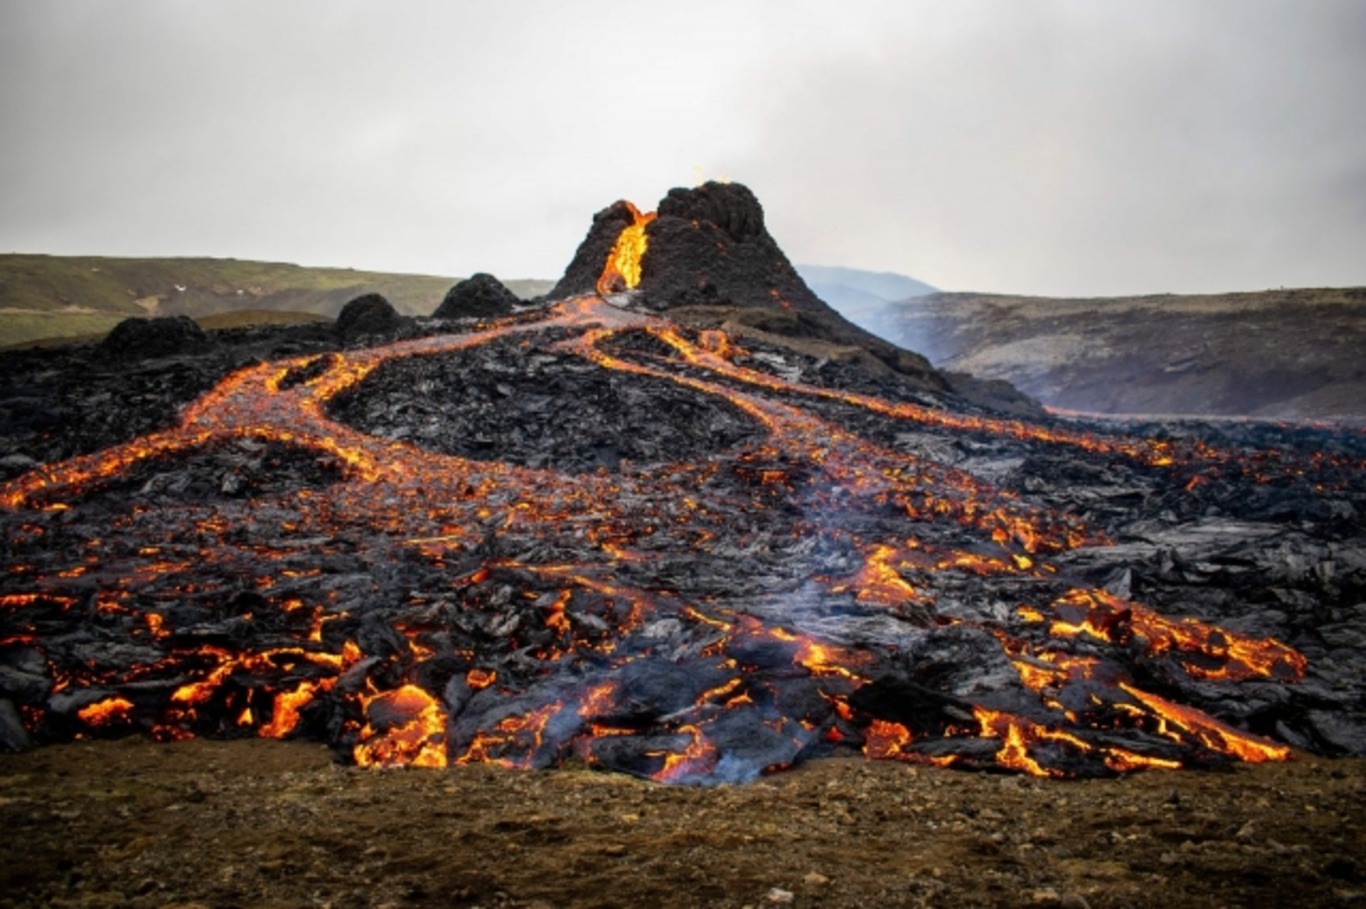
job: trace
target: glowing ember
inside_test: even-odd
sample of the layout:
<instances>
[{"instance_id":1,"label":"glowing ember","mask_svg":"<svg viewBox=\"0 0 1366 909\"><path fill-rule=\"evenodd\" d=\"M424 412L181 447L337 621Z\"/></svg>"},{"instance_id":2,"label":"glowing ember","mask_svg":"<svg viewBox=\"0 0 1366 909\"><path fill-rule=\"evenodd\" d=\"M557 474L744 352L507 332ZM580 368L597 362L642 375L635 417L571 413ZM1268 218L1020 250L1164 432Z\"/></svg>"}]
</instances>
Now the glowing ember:
<instances>
[{"instance_id":1,"label":"glowing ember","mask_svg":"<svg viewBox=\"0 0 1366 909\"><path fill-rule=\"evenodd\" d=\"M368 721L353 752L357 764L364 766L411 765L421 767L445 767L447 762L445 740L445 716L439 704L421 688L413 685L404 685L397 689L362 699Z\"/></svg>"},{"instance_id":2,"label":"glowing ember","mask_svg":"<svg viewBox=\"0 0 1366 909\"><path fill-rule=\"evenodd\" d=\"M1158 731L1162 734L1174 737L1183 732L1192 736L1212 752L1229 756L1251 763L1286 760L1290 755L1289 748L1232 728L1195 709L1176 704L1152 694L1143 692L1121 682L1120 687L1152 712L1159 720Z\"/></svg>"},{"instance_id":3,"label":"glowing ember","mask_svg":"<svg viewBox=\"0 0 1366 909\"><path fill-rule=\"evenodd\" d=\"M886 759L899 757L903 747L912 741L912 734L906 726L884 720L873 719L867 730L863 748L864 755L870 759Z\"/></svg>"},{"instance_id":4,"label":"glowing ember","mask_svg":"<svg viewBox=\"0 0 1366 909\"><path fill-rule=\"evenodd\" d=\"M330 689L334 683L334 679L325 679L315 683L307 681L301 683L294 690L280 693L275 697L272 721L259 727L258 732L260 736L270 738L281 738L293 732L298 726L301 709L313 701L317 695Z\"/></svg>"},{"instance_id":5,"label":"glowing ember","mask_svg":"<svg viewBox=\"0 0 1366 909\"><path fill-rule=\"evenodd\" d=\"M103 727L114 723L131 719L136 706L130 701L124 698L115 696L94 703L80 709L77 714L82 721L93 727Z\"/></svg>"},{"instance_id":6,"label":"glowing ember","mask_svg":"<svg viewBox=\"0 0 1366 909\"><path fill-rule=\"evenodd\" d=\"M1303 678L1306 663L1303 656L1291 648L1273 639L1262 640L1252 639L1190 619L1169 620L1136 603L1121 600L1102 590L1073 590L1053 605L1062 614L1080 616L1072 620L1060 619L1054 622L1049 632L1056 636L1088 635L1114 644L1124 644L1132 636L1139 636L1151 656L1175 651L1189 675L1200 678L1238 680L1260 676L1298 680Z\"/></svg>"}]
</instances>

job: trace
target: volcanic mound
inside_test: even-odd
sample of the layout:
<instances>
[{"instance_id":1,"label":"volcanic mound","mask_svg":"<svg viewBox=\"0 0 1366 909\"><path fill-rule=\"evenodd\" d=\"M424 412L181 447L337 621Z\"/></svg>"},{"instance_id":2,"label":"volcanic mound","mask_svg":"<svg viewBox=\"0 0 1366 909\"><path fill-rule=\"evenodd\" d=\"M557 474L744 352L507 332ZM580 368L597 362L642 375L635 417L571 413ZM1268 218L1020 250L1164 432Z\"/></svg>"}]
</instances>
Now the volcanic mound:
<instances>
[{"instance_id":1,"label":"volcanic mound","mask_svg":"<svg viewBox=\"0 0 1366 909\"><path fill-rule=\"evenodd\" d=\"M101 351L112 358L123 361L203 351L211 345L211 340L189 316L178 316L151 318L133 317L120 322L101 342Z\"/></svg>"},{"instance_id":2,"label":"volcanic mound","mask_svg":"<svg viewBox=\"0 0 1366 909\"><path fill-rule=\"evenodd\" d=\"M343 306L335 322L336 331L345 339L351 340L364 336L380 335L395 330L402 322L402 318L395 308L383 295L376 293L369 293L353 299Z\"/></svg>"},{"instance_id":3,"label":"volcanic mound","mask_svg":"<svg viewBox=\"0 0 1366 909\"><path fill-rule=\"evenodd\" d=\"M451 287L433 314L433 318L462 318L467 317L486 318L510 315L520 302L516 295L490 273L477 273Z\"/></svg>"},{"instance_id":4,"label":"volcanic mound","mask_svg":"<svg viewBox=\"0 0 1366 909\"><path fill-rule=\"evenodd\" d=\"M805 353L835 359L854 359L866 368L889 370L929 391L954 394L972 405L1037 417L1040 405L1003 382L992 383L934 369L924 357L889 343L847 321L809 289L766 228L762 206L749 188L737 183L708 182L695 188L673 188L659 203L656 212L643 214L630 202L619 201L597 213L584 240L550 296L557 299L580 294L630 292L634 304L694 325L722 328L740 337L755 337Z\"/></svg>"}]
</instances>

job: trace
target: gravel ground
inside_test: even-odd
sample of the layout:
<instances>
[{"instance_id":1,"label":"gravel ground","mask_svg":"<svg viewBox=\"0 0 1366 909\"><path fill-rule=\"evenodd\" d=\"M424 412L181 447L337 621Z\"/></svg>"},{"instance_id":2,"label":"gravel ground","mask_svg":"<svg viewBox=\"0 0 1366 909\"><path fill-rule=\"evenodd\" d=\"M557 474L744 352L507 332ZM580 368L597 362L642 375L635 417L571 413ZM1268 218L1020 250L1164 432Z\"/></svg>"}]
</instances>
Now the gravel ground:
<instances>
[{"instance_id":1,"label":"gravel ground","mask_svg":"<svg viewBox=\"0 0 1366 909\"><path fill-rule=\"evenodd\" d=\"M705 789L668 787L578 767L532 774L484 766L380 772L337 766L320 745L257 740L160 744L127 739L69 744L0 758L0 906L292 906L379 907L904 906L1169 907L1366 905L1366 761L1302 757L1286 765L1234 766L1225 771L1138 774L1122 779L1063 782L850 760L817 761L746 786Z\"/></svg>"}]
</instances>

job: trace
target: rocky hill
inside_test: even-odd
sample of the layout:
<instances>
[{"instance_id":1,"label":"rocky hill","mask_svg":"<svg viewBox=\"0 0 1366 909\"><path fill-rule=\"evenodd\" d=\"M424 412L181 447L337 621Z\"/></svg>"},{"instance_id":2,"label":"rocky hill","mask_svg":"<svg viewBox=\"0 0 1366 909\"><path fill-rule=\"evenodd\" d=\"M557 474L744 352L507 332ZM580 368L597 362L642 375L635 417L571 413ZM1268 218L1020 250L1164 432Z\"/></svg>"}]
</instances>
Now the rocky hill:
<instances>
[{"instance_id":1,"label":"rocky hill","mask_svg":"<svg viewBox=\"0 0 1366 909\"><path fill-rule=\"evenodd\" d=\"M1006 383L982 380L962 372L935 369L921 354L875 335L844 316L811 289L766 229L763 208L750 190L742 185L712 182L690 189L676 188L660 201L657 212L643 215L624 200L598 212L586 236L550 296L555 298L594 293L610 294L630 288L635 304L699 327L720 329L740 338L778 344L803 354L895 374L933 392L952 394L974 405L1019 415L1037 415L1039 404ZM634 224L639 250L630 281L619 274L603 274L603 260L617 256L620 235Z\"/></svg>"},{"instance_id":2,"label":"rocky hill","mask_svg":"<svg viewBox=\"0 0 1366 909\"><path fill-rule=\"evenodd\" d=\"M1292 418L1361 418L1366 412L1366 288L1316 288L1199 296L1166 295L1091 299L1063 299L965 293L941 293L904 300L863 318L860 324L894 342L926 355L937 367L1008 381L1051 407L1101 413L1187 414Z\"/></svg>"}]
</instances>

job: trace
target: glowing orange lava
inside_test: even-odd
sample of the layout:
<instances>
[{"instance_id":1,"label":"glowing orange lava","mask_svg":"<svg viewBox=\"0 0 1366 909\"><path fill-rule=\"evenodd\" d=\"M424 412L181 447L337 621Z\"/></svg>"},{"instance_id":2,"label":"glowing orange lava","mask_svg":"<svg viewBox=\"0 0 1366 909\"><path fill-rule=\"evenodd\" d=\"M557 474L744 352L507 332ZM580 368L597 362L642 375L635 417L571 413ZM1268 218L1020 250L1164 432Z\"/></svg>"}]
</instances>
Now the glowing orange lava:
<instances>
[{"instance_id":1,"label":"glowing orange lava","mask_svg":"<svg viewBox=\"0 0 1366 909\"><path fill-rule=\"evenodd\" d=\"M616 240L597 283L597 291L602 297L621 290L634 289L640 284L643 260L648 248L646 226L657 217L654 212L642 214L631 202L625 202L634 221L620 232Z\"/></svg>"},{"instance_id":2,"label":"glowing orange lava","mask_svg":"<svg viewBox=\"0 0 1366 909\"><path fill-rule=\"evenodd\" d=\"M468 331L249 366L228 376L183 413L181 424L105 450L40 467L0 487L0 509L47 519L139 466L221 444L282 445L325 461L342 476L334 486L294 490L266 503L281 515L271 529L285 544L264 544L235 524L242 515L205 506L183 528L160 525L152 539L137 537L144 515L135 509L51 572L8 565L0 612L18 626L2 643L27 646L41 639L39 619L75 611L94 574L105 587L89 605L102 619L137 618L137 641L155 655L122 672L82 662L53 669L53 691L87 687L116 693L76 712L87 731L136 725L150 680L168 691L145 724L160 739L220 733L213 716L268 737L299 735L311 724L310 704L339 704L352 759L366 767L494 762L520 767L550 765L597 739L635 736L633 705L613 676L638 658L683 661L661 644L624 649L627 637L686 623L706 633L687 656L702 661L705 677L656 731L644 775L671 782L703 779L724 763L715 737L729 711L748 711L789 759L813 741L838 743L872 757L936 764L964 763L955 755L924 751L926 731L854 708L850 696L875 678L891 650L845 646L818 624L786 623L788 605L813 597L876 623L904 622L917 632L968 621L936 610L935 581L982 578L1047 579L1050 555L1106 539L1077 518L1030 504L971 474L870 441L801 404L849 407L903 425L1001 436L1113 456L1155 470L1230 457L1204 448L1178 452L1170 441L1098 436L1052 425L966 415L793 381L741 364L747 352L718 329L694 333L668 321L587 296L556 302L538 319L508 319ZM973 741L996 765L1035 775L1058 775L1067 760L1090 758L1112 772L1180 766L1181 747L1250 761L1286 759L1289 750L1133 686L1114 653L1172 660L1201 683L1302 679L1305 657L1279 641L1241 636L1196 619L1172 618L1099 590L1056 587L1034 604L1008 599L991 620L971 619L997 640L1039 711L1023 717L977 705L929 735ZM394 359L441 355L555 330L563 336L545 349L619 373L655 379L731 405L754 421L763 438L723 463L682 463L582 475L453 457L362 432L328 417L328 403ZM632 572L682 551L708 554L731 513L751 525L719 558L831 546L824 570L774 580L775 595L739 605L632 580ZM308 561L320 549L339 551L364 536L375 564L410 559L441 573L440 590L406 590L408 618L367 653L354 604L328 591L336 578ZM196 638L184 601L230 599L244 578L256 605L231 617L237 632L268 625L276 638L241 650ZM576 686L505 711L453 742L461 698L494 700L542 678L528 663L574 676ZM600 295L638 286L652 217L633 208L598 281ZM506 641L521 662L484 662L473 645L451 643L461 622L479 639ZM773 503L801 497L792 540L775 540L768 525ZM1128 728L1159 744L1142 754L1110 744L1104 734ZM786 715L779 686L795 678L816 692ZM722 469L742 479L743 496L708 491ZM610 341L646 337L659 353L626 355ZM898 524L884 539L859 528L869 514ZM925 525L951 531L952 539L923 543L916 534ZM205 592L216 570L238 586ZM517 548L486 547L501 537L516 540Z\"/></svg>"}]
</instances>

